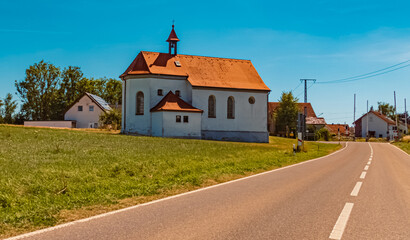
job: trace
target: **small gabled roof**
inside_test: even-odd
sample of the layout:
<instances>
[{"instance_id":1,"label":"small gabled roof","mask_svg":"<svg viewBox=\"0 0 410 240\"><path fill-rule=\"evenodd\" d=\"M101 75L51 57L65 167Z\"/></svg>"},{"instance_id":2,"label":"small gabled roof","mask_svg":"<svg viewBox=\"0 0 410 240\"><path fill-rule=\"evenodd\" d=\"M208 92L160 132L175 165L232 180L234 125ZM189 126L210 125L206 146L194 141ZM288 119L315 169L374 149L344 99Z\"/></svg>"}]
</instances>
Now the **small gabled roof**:
<instances>
[{"instance_id":1,"label":"small gabled roof","mask_svg":"<svg viewBox=\"0 0 410 240\"><path fill-rule=\"evenodd\" d=\"M193 112L197 112L201 113L204 111L202 110L194 107L188 103L187 103L170 91L157 105L150 110L151 112L162 111L172 111Z\"/></svg>"},{"instance_id":2,"label":"small gabled roof","mask_svg":"<svg viewBox=\"0 0 410 240\"><path fill-rule=\"evenodd\" d=\"M298 108L299 112L304 112L304 107L308 108L307 109L307 117L317 117L315 113L311 104L312 103L297 103ZM279 106L280 104L280 102L268 102L268 111L271 112L275 111Z\"/></svg>"},{"instance_id":3,"label":"small gabled roof","mask_svg":"<svg viewBox=\"0 0 410 240\"><path fill-rule=\"evenodd\" d=\"M386 116L381 113L380 112L371 110L367 113L366 113L358 119L355 122L355 123L362 119L365 116L370 113L372 113L384 121L389 125L395 125L395 122Z\"/></svg>"}]
</instances>

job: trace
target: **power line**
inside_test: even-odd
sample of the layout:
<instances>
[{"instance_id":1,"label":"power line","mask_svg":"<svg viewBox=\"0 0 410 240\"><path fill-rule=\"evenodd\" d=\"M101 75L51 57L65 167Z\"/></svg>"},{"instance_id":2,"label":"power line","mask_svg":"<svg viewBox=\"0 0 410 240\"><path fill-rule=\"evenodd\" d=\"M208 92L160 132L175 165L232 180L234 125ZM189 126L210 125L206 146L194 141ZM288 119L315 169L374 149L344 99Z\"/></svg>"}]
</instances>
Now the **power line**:
<instances>
[{"instance_id":1,"label":"power line","mask_svg":"<svg viewBox=\"0 0 410 240\"><path fill-rule=\"evenodd\" d=\"M301 82L297 85L298 86L294 88L291 92L293 92L302 85L302 82Z\"/></svg>"},{"instance_id":2,"label":"power line","mask_svg":"<svg viewBox=\"0 0 410 240\"><path fill-rule=\"evenodd\" d=\"M410 60L409 60L402 62L376 71L375 71L364 74L359 75L347 78L322 82L317 82L320 84L324 84L341 83L350 82L364 79L381 75L395 71L406 67L410 66L410 64L407 64L403 66L400 66L406 63L410 62ZM397 67L397 66L399 66L401 67ZM387 69L392 69L390 70Z\"/></svg>"}]
</instances>

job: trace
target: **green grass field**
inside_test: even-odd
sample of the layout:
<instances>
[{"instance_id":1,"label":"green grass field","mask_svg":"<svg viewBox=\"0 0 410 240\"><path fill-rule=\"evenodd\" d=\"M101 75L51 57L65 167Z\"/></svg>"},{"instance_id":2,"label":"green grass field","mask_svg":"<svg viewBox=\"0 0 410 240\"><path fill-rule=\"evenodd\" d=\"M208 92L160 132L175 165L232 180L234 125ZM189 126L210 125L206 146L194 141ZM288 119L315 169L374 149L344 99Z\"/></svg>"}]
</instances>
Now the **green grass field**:
<instances>
[{"instance_id":1,"label":"green grass field","mask_svg":"<svg viewBox=\"0 0 410 240\"><path fill-rule=\"evenodd\" d=\"M401 139L401 141L393 143L393 144L397 146L409 154L410 154L410 136L405 136L405 137Z\"/></svg>"},{"instance_id":2,"label":"green grass field","mask_svg":"<svg viewBox=\"0 0 410 240\"><path fill-rule=\"evenodd\" d=\"M0 237L5 237L120 208L213 184L323 156L340 148L339 145L316 143L307 143L307 151L293 156L292 147L296 140L272 137L269 144L241 143L129 136L109 133L39 128L0 125Z\"/></svg>"}]
</instances>

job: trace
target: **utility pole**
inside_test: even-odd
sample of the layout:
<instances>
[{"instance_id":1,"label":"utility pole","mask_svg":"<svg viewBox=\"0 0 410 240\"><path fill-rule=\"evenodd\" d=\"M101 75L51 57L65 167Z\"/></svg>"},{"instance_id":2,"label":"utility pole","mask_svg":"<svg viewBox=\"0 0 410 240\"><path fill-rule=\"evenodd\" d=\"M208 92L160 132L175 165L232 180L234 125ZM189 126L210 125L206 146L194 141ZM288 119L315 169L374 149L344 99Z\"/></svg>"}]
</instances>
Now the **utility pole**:
<instances>
[{"instance_id":1,"label":"utility pole","mask_svg":"<svg viewBox=\"0 0 410 240\"><path fill-rule=\"evenodd\" d=\"M300 79L301 82L305 81L304 82L304 103L307 103L307 82L309 81L316 82L316 79ZM304 110L304 119L303 128L302 137L304 141L306 138L306 120L307 112L307 108L305 105ZM304 147L304 144L303 145Z\"/></svg>"},{"instance_id":2,"label":"utility pole","mask_svg":"<svg viewBox=\"0 0 410 240\"><path fill-rule=\"evenodd\" d=\"M367 121L366 126L366 141L368 141L368 124L369 120L368 122L369 116L368 103L368 99L367 102L367 110L366 123Z\"/></svg>"},{"instance_id":3,"label":"utility pole","mask_svg":"<svg viewBox=\"0 0 410 240\"><path fill-rule=\"evenodd\" d=\"M404 112L405 120L405 133L408 134L408 130L407 119L407 115L406 102L406 98L404 98L405 114Z\"/></svg>"},{"instance_id":4,"label":"utility pole","mask_svg":"<svg viewBox=\"0 0 410 240\"><path fill-rule=\"evenodd\" d=\"M354 131L353 129L354 137L353 135L354 142L355 140L355 129L356 131L355 127L355 123L356 119L355 121L356 106L356 94L354 94L354 107L353 122Z\"/></svg>"},{"instance_id":5,"label":"utility pole","mask_svg":"<svg viewBox=\"0 0 410 240\"><path fill-rule=\"evenodd\" d=\"M399 137L399 133L398 122L397 107L396 106L396 94L394 90L394 101L395 115L396 127L397 133L397 137Z\"/></svg>"}]
</instances>

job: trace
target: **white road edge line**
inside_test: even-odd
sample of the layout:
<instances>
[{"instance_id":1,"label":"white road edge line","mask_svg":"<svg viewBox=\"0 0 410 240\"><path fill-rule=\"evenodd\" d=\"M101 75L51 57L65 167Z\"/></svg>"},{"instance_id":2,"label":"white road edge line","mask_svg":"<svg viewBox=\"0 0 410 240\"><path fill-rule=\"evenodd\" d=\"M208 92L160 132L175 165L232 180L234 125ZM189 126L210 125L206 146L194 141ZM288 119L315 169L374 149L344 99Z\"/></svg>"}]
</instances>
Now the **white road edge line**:
<instances>
[{"instance_id":1,"label":"white road edge line","mask_svg":"<svg viewBox=\"0 0 410 240\"><path fill-rule=\"evenodd\" d=\"M346 203L331 233L329 237L331 239L335 239L339 240L341 239L343 234L349 218L353 207L355 205L352 203Z\"/></svg>"},{"instance_id":2,"label":"white road edge line","mask_svg":"<svg viewBox=\"0 0 410 240\"><path fill-rule=\"evenodd\" d=\"M369 165L367 165L364 167L364 171L365 169L366 171L369 169Z\"/></svg>"},{"instance_id":3,"label":"white road edge line","mask_svg":"<svg viewBox=\"0 0 410 240\"><path fill-rule=\"evenodd\" d=\"M358 194L362 185L362 182L357 182L354 188L351 193L351 196L358 196Z\"/></svg>"},{"instance_id":4,"label":"white road edge line","mask_svg":"<svg viewBox=\"0 0 410 240\"><path fill-rule=\"evenodd\" d=\"M409 154L403 150L396 146L390 143L390 145L394 147L404 153L408 155L409 157L410 155L410 154Z\"/></svg>"},{"instance_id":5,"label":"white road edge line","mask_svg":"<svg viewBox=\"0 0 410 240\"><path fill-rule=\"evenodd\" d=\"M275 169L257 174L237 179L222 183L191 191L163 198L148 202L121 209L105 213L82 219L66 223L51 227L20 235L5 239L3 240L14 240L23 239L32 236L62 228L79 223L85 222L107 216L126 211L153 204L191 194L202 191L214 188L232 183L259 176L286 169L308 163L316 161L334 155L343 151L348 147L348 142L346 142L346 145L341 149L328 155L314 159L309 160L295 164Z\"/></svg>"},{"instance_id":6,"label":"white road edge line","mask_svg":"<svg viewBox=\"0 0 410 240\"><path fill-rule=\"evenodd\" d=\"M366 172L362 172L360 176L360 179L364 179L366 175Z\"/></svg>"}]
</instances>

